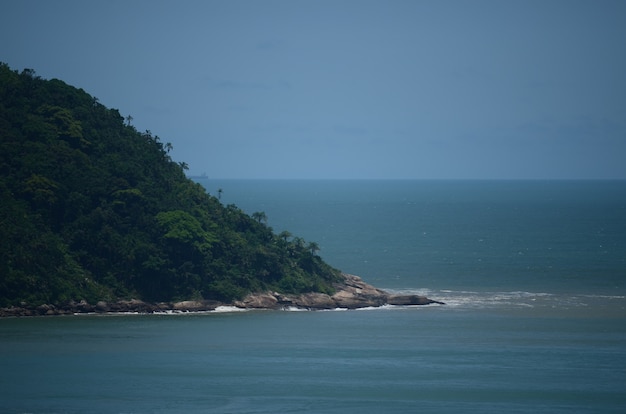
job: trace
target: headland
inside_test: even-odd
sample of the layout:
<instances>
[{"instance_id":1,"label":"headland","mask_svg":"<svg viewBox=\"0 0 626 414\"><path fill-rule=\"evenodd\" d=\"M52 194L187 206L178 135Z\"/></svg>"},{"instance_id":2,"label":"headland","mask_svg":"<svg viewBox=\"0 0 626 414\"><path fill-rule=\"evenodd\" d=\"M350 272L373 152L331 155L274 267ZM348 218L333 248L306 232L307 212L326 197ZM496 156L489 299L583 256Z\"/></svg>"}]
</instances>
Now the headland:
<instances>
[{"instance_id":1,"label":"headland","mask_svg":"<svg viewBox=\"0 0 626 414\"><path fill-rule=\"evenodd\" d=\"M445 303L417 295L409 295L393 294L364 282L360 277L348 274L342 274L343 280L335 284L336 292L331 295L323 293L312 292L295 295L275 292L261 292L248 294L242 299L229 303L207 300L189 300L177 302L168 302L150 303L135 299L112 302L100 301L94 305L85 301L75 302L70 302L64 305L55 305L47 304L31 307L26 304L5 308L0 308L0 317L50 316L59 315L94 314L112 314L129 313L150 314L172 312L180 313L191 312L208 312L224 306L231 306L241 309L255 309L278 310L298 309L309 310L358 309L388 305L407 306L437 304L441 305Z\"/></svg>"}]
</instances>

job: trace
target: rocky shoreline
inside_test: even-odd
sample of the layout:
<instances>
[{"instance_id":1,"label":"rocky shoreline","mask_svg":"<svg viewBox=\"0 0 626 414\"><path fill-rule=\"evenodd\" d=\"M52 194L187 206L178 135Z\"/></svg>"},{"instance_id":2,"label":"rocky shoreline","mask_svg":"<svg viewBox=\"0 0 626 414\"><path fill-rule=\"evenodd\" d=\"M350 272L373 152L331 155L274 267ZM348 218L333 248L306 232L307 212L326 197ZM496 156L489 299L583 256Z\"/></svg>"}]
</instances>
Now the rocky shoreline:
<instances>
[{"instance_id":1,"label":"rocky shoreline","mask_svg":"<svg viewBox=\"0 0 626 414\"><path fill-rule=\"evenodd\" d=\"M336 292L332 295L312 292L299 295L288 295L275 292L267 292L250 294L241 300L230 304L216 301L192 301L149 303L134 299L126 301L108 302L101 301L95 304L90 304L84 301L76 302L71 302L65 305L42 305L35 307L30 307L25 304L18 307L0 308L0 317L46 316L57 315L92 314L125 313L138 313L145 314L175 312L193 312L212 311L222 306L232 306L242 309L260 309L283 310L290 309L325 310L341 308L346 309L355 309L388 305L397 305L402 306L440 304L445 303L417 295L404 295L392 294L368 284L356 275L343 274L344 280L336 285Z\"/></svg>"}]
</instances>

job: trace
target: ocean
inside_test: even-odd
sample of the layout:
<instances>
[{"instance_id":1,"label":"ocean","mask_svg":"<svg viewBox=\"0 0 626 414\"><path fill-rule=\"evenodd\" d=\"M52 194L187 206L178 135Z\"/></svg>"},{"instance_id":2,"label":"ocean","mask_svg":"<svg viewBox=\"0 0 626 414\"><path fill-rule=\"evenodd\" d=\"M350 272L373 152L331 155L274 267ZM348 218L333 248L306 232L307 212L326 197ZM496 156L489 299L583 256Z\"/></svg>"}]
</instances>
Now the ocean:
<instances>
[{"instance_id":1,"label":"ocean","mask_svg":"<svg viewBox=\"0 0 626 414\"><path fill-rule=\"evenodd\" d=\"M332 265L387 291L421 293L447 305L327 311L236 311L226 307L215 312L191 314L81 316L0 319L0 413L384 413L388 412L487 413L626 413L626 181L358 181L199 180L212 195L220 192L223 204L234 203L247 212L264 211L274 232L286 231L319 244L321 256Z\"/></svg>"}]
</instances>

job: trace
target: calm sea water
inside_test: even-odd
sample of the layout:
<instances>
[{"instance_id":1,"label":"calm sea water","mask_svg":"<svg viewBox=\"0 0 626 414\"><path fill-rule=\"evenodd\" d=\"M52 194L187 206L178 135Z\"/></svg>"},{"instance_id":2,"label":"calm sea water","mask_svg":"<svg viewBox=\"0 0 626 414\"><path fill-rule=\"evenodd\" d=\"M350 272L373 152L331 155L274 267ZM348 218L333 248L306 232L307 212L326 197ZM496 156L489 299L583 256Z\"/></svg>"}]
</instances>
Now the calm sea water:
<instances>
[{"instance_id":1,"label":"calm sea water","mask_svg":"<svg viewBox=\"0 0 626 414\"><path fill-rule=\"evenodd\" d=\"M234 203L249 212L264 211L276 233L285 230L321 245L321 255L333 265L387 290L423 293L448 305L319 312L228 311L181 315L154 315L86 316L0 320L0 413L303 413L461 412L618 413L626 412L626 182L318 181L201 181L213 195L221 187L223 203Z\"/></svg>"}]
</instances>

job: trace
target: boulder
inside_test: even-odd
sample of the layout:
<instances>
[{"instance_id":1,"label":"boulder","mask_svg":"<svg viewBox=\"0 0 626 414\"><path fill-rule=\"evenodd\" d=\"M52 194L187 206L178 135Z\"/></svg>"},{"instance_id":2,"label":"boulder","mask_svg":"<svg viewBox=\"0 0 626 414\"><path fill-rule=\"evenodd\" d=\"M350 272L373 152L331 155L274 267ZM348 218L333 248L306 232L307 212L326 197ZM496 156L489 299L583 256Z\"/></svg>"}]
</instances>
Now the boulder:
<instances>
[{"instance_id":1,"label":"boulder","mask_svg":"<svg viewBox=\"0 0 626 414\"><path fill-rule=\"evenodd\" d=\"M203 307L202 306L201 302L197 301L187 300L189 301L183 301L177 302L173 304L173 308L174 310L183 311L195 311L199 310Z\"/></svg>"},{"instance_id":2,"label":"boulder","mask_svg":"<svg viewBox=\"0 0 626 414\"><path fill-rule=\"evenodd\" d=\"M273 294L268 292L262 293L248 294L243 300L235 302L234 305L241 308L249 308L270 309L274 309L278 307L278 301L277 297Z\"/></svg>"},{"instance_id":3,"label":"boulder","mask_svg":"<svg viewBox=\"0 0 626 414\"><path fill-rule=\"evenodd\" d=\"M128 312L135 313L133 312L142 313L150 313L154 310L153 306L141 300L136 299L132 299L129 301L119 301L115 303L110 305L111 311L118 312Z\"/></svg>"},{"instance_id":4,"label":"boulder","mask_svg":"<svg viewBox=\"0 0 626 414\"><path fill-rule=\"evenodd\" d=\"M387 296L386 292L364 282L357 276L345 274L343 283L336 285L337 291L332 297L338 307L352 309L367 307L376 307L386 304Z\"/></svg>"},{"instance_id":5,"label":"boulder","mask_svg":"<svg viewBox=\"0 0 626 414\"><path fill-rule=\"evenodd\" d=\"M391 305L399 305L403 306L416 305L440 304L444 304L441 302L435 301L428 298L424 296L416 295L389 295L387 298L387 303Z\"/></svg>"},{"instance_id":6,"label":"boulder","mask_svg":"<svg viewBox=\"0 0 626 414\"><path fill-rule=\"evenodd\" d=\"M386 296L379 294L364 294L360 292L353 292L346 290L335 293L332 298L339 308L343 308L354 309L366 307L376 307L384 305L386 302Z\"/></svg>"},{"instance_id":7,"label":"boulder","mask_svg":"<svg viewBox=\"0 0 626 414\"><path fill-rule=\"evenodd\" d=\"M178 302L173 304L172 309L179 311L189 311L193 312L214 310L216 307L214 302L208 301L196 301L198 300L193 301L184 301ZM159 306L157 306L158 310L163 309Z\"/></svg>"},{"instance_id":8,"label":"boulder","mask_svg":"<svg viewBox=\"0 0 626 414\"><path fill-rule=\"evenodd\" d=\"M37 313L41 315L47 315L51 314L50 311L54 312L54 307L51 305L46 304L42 304L36 308Z\"/></svg>"},{"instance_id":9,"label":"boulder","mask_svg":"<svg viewBox=\"0 0 626 414\"><path fill-rule=\"evenodd\" d=\"M95 306L95 307L96 312L109 312L110 310L110 308L107 302L103 301L98 301Z\"/></svg>"},{"instance_id":10,"label":"boulder","mask_svg":"<svg viewBox=\"0 0 626 414\"><path fill-rule=\"evenodd\" d=\"M333 309L338 307L336 301L331 298L328 294L314 292L310 292L301 295L294 299L294 305L300 308L315 309Z\"/></svg>"},{"instance_id":11,"label":"boulder","mask_svg":"<svg viewBox=\"0 0 626 414\"><path fill-rule=\"evenodd\" d=\"M78 303L74 305L76 311L82 313L86 313L93 312L94 308L93 306L89 304L86 300L83 299Z\"/></svg>"}]
</instances>

